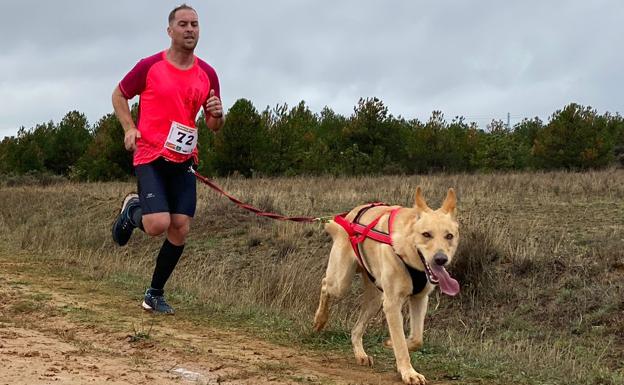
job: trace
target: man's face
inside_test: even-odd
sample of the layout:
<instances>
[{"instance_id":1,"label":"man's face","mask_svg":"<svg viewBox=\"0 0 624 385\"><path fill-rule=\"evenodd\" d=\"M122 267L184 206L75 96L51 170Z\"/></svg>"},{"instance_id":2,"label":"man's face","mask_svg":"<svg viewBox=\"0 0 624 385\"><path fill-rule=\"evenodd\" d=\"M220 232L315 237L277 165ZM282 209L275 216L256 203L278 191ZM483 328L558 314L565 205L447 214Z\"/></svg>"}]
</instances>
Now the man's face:
<instances>
[{"instance_id":1,"label":"man's face","mask_svg":"<svg viewBox=\"0 0 624 385\"><path fill-rule=\"evenodd\" d=\"M193 51L197 44L199 37L199 24L197 15L193 10L185 9L177 11L173 20L168 27L167 31L172 40L172 45L184 50Z\"/></svg>"}]
</instances>

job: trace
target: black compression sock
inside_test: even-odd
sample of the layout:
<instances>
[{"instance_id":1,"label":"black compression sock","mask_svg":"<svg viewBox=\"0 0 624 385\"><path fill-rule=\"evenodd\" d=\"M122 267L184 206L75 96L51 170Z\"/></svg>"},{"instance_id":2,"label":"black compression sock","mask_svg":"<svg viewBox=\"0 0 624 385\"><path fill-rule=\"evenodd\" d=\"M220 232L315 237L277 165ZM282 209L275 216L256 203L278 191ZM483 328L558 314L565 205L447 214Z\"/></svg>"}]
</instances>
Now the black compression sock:
<instances>
[{"instance_id":1,"label":"black compression sock","mask_svg":"<svg viewBox=\"0 0 624 385\"><path fill-rule=\"evenodd\" d=\"M143 226L142 219L142 210L140 206L135 206L137 207L132 208L129 214L130 219L133 225L143 231L145 231Z\"/></svg>"},{"instance_id":2,"label":"black compression sock","mask_svg":"<svg viewBox=\"0 0 624 385\"><path fill-rule=\"evenodd\" d=\"M164 295L164 291L163 289L159 289L149 288L147 291L150 295L155 296L162 296Z\"/></svg>"},{"instance_id":3,"label":"black compression sock","mask_svg":"<svg viewBox=\"0 0 624 385\"><path fill-rule=\"evenodd\" d=\"M151 288L161 290L163 289L165 284L169 278L174 269L177 264L184 249L184 245L178 246L172 244L167 238L163 244L158 255L155 268L152 279Z\"/></svg>"}]
</instances>

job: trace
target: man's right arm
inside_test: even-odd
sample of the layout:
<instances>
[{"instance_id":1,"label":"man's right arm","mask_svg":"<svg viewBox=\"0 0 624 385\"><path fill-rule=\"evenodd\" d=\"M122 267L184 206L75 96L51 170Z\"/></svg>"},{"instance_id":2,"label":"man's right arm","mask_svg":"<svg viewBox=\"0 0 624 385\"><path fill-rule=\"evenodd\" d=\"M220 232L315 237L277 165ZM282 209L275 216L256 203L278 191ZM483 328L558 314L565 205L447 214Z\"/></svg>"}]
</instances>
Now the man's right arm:
<instances>
[{"instance_id":1,"label":"man's right arm","mask_svg":"<svg viewBox=\"0 0 624 385\"><path fill-rule=\"evenodd\" d=\"M114 111L124 130L124 145L127 151L132 151L136 150L136 140L142 136L136 127L132 117L129 106L128 101L118 86L114 90L112 96L112 103Z\"/></svg>"}]
</instances>

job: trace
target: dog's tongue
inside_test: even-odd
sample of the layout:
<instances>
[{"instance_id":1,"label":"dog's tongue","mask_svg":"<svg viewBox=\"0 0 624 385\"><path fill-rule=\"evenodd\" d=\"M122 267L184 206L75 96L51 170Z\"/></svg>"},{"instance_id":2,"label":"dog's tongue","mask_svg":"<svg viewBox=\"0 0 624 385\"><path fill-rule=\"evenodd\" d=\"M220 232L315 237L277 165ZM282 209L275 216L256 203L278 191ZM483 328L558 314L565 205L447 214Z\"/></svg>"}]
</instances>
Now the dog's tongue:
<instances>
[{"instance_id":1,"label":"dog's tongue","mask_svg":"<svg viewBox=\"0 0 624 385\"><path fill-rule=\"evenodd\" d=\"M431 267L433 272L439 280L438 284L442 292L448 295L453 296L459 293L460 289L459 283L455 279L450 276L443 266L435 265L435 264Z\"/></svg>"}]
</instances>

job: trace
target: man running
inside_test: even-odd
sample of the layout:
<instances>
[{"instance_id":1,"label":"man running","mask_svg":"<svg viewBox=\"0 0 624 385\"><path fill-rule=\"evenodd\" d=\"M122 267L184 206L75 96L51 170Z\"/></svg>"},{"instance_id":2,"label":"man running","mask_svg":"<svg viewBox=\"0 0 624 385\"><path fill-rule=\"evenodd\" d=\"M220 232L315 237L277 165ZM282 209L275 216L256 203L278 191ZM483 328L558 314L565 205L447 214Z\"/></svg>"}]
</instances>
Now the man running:
<instances>
[{"instance_id":1,"label":"man running","mask_svg":"<svg viewBox=\"0 0 624 385\"><path fill-rule=\"evenodd\" d=\"M158 254L150 288L146 290L142 307L155 313L174 314L174 309L165 302L164 287L180 258L196 207L196 180L189 167L198 161L196 147L198 135L194 120L203 106L207 127L216 132L224 125L219 83L215 69L193 54L199 38L199 24L197 12L185 3L173 9L169 14L167 31L172 43L168 49L140 60L115 88L112 97L113 108L124 130L124 143L126 150L134 152L133 161L137 178L138 194L130 194L124 198L121 210L112 227L113 240L120 246L127 244L134 229L139 228L152 237L166 233L166 238ZM139 94L139 113L136 125L131 116L128 101Z\"/></svg>"}]
</instances>

